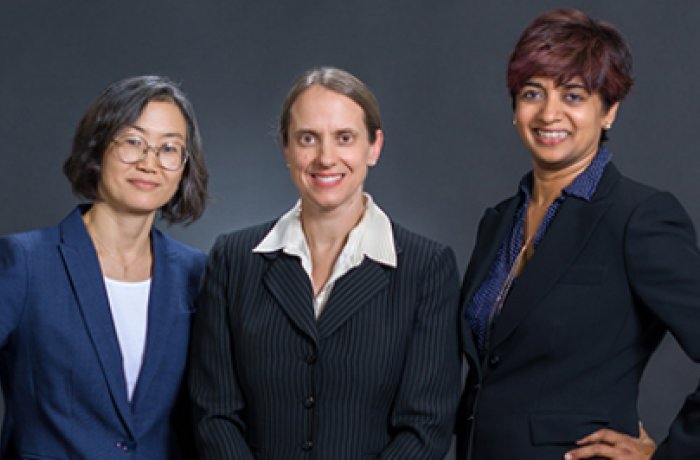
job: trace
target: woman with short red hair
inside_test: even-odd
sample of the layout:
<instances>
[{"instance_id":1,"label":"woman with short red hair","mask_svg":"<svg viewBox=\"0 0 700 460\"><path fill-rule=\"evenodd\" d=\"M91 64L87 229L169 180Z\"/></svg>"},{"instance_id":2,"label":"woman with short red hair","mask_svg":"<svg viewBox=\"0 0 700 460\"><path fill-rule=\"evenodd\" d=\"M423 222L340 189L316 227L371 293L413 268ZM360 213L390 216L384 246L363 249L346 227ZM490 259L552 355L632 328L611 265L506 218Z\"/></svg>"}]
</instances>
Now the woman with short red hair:
<instances>
[{"instance_id":1,"label":"woman with short red hair","mask_svg":"<svg viewBox=\"0 0 700 460\"><path fill-rule=\"evenodd\" d=\"M700 362L700 258L692 222L674 196L628 179L617 170L605 143L621 102L632 86L631 55L623 38L615 28L570 8L543 13L524 31L510 58L507 79L514 109L513 123L532 158L532 171L523 177L516 195L485 211L462 289L461 342L470 367L458 419L458 458L471 460L608 458L613 459L700 459L700 390L690 395L672 425L669 436L658 447L642 428L637 410L638 387L645 365L667 331L672 333L689 356Z\"/></svg>"}]
</instances>

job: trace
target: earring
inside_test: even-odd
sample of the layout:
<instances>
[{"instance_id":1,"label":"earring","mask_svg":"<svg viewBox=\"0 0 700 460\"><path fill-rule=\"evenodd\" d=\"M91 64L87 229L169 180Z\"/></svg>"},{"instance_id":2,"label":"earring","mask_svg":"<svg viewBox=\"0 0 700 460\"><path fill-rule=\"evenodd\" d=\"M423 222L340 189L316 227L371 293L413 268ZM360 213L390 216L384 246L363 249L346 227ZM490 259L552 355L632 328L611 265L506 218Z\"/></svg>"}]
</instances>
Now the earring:
<instances>
[{"instance_id":1,"label":"earring","mask_svg":"<svg viewBox=\"0 0 700 460\"><path fill-rule=\"evenodd\" d=\"M607 130L611 129L612 123L608 122L607 122L604 127L605 130Z\"/></svg>"},{"instance_id":2,"label":"earring","mask_svg":"<svg viewBox=\"0 0 700 460\"><path fill-rule=\"evenodd\" d=\"M517 125L516 124L516 120L514 118L512 121L513 126Z\"/></svg>"}]
</instances>

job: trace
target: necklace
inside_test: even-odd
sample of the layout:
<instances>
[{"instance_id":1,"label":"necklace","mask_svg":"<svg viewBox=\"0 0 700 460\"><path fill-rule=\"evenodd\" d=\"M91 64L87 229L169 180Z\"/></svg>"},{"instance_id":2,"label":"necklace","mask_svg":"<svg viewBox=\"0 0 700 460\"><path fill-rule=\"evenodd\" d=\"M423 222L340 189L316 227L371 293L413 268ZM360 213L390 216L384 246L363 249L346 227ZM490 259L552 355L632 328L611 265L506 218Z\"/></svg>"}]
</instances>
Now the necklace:
<instances>
[{"instance_id":1,"label":"necklace","mask_svg":"<svg viewBox=\"0 0 700 460\"><path fill-rule=\"evenodd\" d=\"M98 238L94 231L88 231L93 241L104 276L120 280L130 280L130 275L136 278L145 279L149 277L150 268L144 269L144 265L136 265L140 261L145 257L150 257L150 251L140 251L129 261L125 261L125 257L120 257L114 252ZM110 262L104 259L112 260Z\"/></svg>"}]
</instances>

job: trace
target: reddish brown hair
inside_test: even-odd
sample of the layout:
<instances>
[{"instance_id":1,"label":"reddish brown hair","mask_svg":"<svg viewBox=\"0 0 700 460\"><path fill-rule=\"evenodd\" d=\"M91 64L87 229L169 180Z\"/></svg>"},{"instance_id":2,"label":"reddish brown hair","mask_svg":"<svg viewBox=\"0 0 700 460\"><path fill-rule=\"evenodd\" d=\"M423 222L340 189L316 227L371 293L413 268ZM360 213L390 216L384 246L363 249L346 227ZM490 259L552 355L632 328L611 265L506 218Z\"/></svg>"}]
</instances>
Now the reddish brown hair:
<instances>
[{"instance_id":1,"label":"reddish brown hair","mask_svg":"<svg viewBox=\"0 0 700 460\"><path fill-rule=\"evenodd\" d=\"M523 32L510 57L507 73L507 83L513 102L515 96L529 78L536 76L553 78L558 86L580 76L588 92L600 94L607 110L613 104L623 99L632 87L632 57L624 38L613 26L605 22L595 20L579 10L573 9L557 9L545 13L534 20Z\"/></svg>"}]
</instances>

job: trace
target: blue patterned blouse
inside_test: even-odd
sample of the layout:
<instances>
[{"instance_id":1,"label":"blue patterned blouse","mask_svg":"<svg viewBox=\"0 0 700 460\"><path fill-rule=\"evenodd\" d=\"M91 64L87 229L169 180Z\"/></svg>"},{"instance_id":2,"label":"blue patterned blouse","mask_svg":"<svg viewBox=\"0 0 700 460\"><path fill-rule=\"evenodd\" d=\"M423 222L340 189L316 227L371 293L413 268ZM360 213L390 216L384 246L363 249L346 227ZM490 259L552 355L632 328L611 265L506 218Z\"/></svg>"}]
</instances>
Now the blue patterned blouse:
<instances>
[{"instance_id":1,"label":"blue patterned blouse","mask_svg":"<svg viewBox=\"0 0 700 460\"><path fill-rule=\"evenodd\" d=\"M470 301L465 313L477 343L479 350L483 356L489 325L489 317L499 294L506 281L508 274L522 247L526 212L531 196L534 175L530 172L520 180L519 191L523 199L522 203L516 212L514 218L513 226L509 237L504 240L489 271L487 276ZM596 156L588 167L567 186L548 208L534 239L534 248L538 246L564 200L570 196L590 201L603 174L605 167L612 157L605 147L601 146Z\"/></svg>"}]
</instances>

